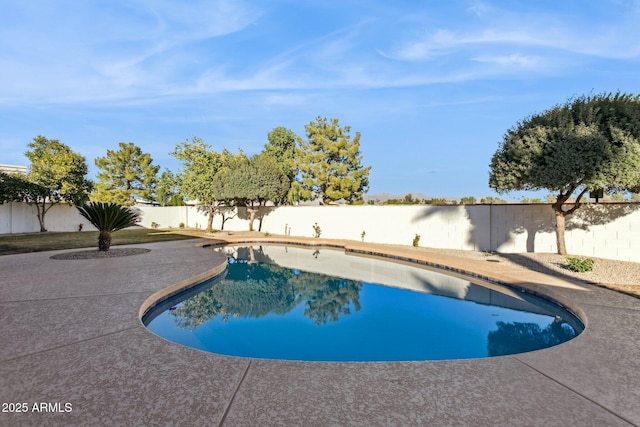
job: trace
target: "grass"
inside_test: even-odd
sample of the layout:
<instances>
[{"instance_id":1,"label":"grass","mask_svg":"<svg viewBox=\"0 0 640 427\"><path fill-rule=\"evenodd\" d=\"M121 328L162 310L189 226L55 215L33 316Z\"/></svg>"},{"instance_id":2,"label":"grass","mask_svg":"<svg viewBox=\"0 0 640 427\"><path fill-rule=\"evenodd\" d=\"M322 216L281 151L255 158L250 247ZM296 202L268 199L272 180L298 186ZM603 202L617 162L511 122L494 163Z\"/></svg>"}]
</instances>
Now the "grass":
<instances>
[{"instance_id":1,"label":"grass","mask_svg":"<svg viewBox=\"0 0 640 427\"><path fill-rule=\"evenodd\" d=\"M93 247L97 249L98 237L98 231L88 231L84 232L51 232L10 235L0 235L0 255L5 255L34 252L56 250ZM126 229L112 233L112 245L120 245L149 243L202 237L206 233L202 230L180 229Z\"/></svg>"}]
</instances>

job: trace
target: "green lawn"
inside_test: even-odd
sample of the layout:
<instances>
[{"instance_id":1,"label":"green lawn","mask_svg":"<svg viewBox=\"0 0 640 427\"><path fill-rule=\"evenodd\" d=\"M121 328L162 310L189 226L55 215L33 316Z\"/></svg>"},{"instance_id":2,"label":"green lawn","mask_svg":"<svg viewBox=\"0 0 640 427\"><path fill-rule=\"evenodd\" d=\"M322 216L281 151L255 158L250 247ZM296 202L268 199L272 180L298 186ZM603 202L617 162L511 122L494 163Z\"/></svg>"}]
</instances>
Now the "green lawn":
<instances>
[{"instance_id":1,"label":"green lawn","mask_svg":"<svg viewBox=\"0 0 640 427\"><path fill-rule=\"evenodd\" d=\"M4 255L33 252L54 250L93 247L97 249L98 231L87 231L85 232L53 232L7 235L0 235L0 255ZM117 245L134 244L186 239L201 237L206 233L201 230L151 229L131 229L117 231L112 234L112 246Z\"/></svg>"}]
</instances>

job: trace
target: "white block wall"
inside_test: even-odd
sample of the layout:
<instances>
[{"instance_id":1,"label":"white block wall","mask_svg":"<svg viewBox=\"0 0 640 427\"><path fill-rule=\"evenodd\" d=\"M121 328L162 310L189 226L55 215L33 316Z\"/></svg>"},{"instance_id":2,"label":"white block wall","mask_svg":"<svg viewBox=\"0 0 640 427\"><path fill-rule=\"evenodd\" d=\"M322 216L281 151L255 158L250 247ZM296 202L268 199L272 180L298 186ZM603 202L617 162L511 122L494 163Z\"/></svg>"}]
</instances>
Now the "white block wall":
<instances>
[{"instance_id":1,"label":"white block wall","mask_svg":"<svg viewBox=\"0 0 640 427\"><path fill-rule=\"evenodd\" d=\"M290 206L263 208L263 223L261 231L281 235L287 232L293 236L313 236L313 224L317 222L322 231L322 237L360 241L362 231L366 232L364 240L370 242L411 245L415 234L421 235L419 246L469 250L496 251L505 253L556 252L555 217L551 205L535 204L531 205L516 204L510 205L426 206ZM640 204L590 204L582 207L568 219L566 235L567 250L570 254L640 262ZM181 223L188 227L206 228L207 220L206 210L194 207L162 207L138 206L142 214L141 226L150 228L154 222L161 228L178 228ZM39 231L35 208L22 203L7 203L0 206L0 234L34 232ZM76 231L82 222L85 230L93 229L72 206L60 205L52 208L46 215L46 224L49 231ZM243 231L249 229L247 209L240 209L239 215L225 223L225 231ZM221 229L221 217L217 214L212 221L214 229ZM257 219L253 227L257 230L259 223Z\"/></svg>"}]
</instances>

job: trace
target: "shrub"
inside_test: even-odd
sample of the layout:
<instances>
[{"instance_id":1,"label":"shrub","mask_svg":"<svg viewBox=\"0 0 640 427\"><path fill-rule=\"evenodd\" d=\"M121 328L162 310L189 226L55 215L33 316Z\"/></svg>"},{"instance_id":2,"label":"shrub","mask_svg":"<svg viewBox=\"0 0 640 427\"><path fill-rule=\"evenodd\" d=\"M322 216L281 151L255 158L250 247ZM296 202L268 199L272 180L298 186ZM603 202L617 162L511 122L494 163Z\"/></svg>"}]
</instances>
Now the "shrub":
<instances>
[{"instance_id":1,"label":"shrub","mask_svg":"<svg viewBox=\"0 0 640 427\"><path fill-rule=\"evenodd\" d=\"M366 231L363 230L361 234L361 239L364 243L365 234L366 236Z\"/></svg>"},{"instance_id":2,"label":"shrub","mask_svg":"<svg viewBox=\"0 0 640 427\"><path fill-rule=\"evenodd\" d=\"M320 226L316 223L314 223L313 227L312 225L314 232L314 236L315 238L319 238L321 234L321 230Z\"/></svg>"},{"instance_id":3,"label":"shrub","mask_svg":"<svg viewBox=\"0 0 640 427\"><path fill-rule=\"evenodd\" d=\"M185 229L185 225L182 221L180 224L179 222L179 228L183 229L184 227Z\"/></svg>"},{"instance_id":4,"label":"shrub","mask_svg":"<svg viewBox=\"0 0 640 427\"><path fill-rule=\"evenodd\" d=\"M588 258L584 258L567 257L568 267L570 271L581 273L585 272L589 272L593 270L594 261Z\"/></svg>"},{"instance_id":5,"label":"shrub","mask_svg":"<svg viewBox=\"0 0 640 427\"><path fill-rule=\"evenodd\" d=\"M420 235L416 234L413 240L413 245L414 247L418 247L419 245Z\"/></svg>"}]
</instances>

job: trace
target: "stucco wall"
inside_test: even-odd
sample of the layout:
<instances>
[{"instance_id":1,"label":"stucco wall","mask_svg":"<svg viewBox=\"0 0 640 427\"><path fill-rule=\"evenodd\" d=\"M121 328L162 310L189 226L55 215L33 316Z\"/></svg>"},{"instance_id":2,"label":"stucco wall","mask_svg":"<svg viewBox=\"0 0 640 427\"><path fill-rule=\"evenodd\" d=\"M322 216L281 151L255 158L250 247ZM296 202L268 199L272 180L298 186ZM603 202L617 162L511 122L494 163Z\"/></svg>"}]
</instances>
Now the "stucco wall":
<instances>
[{"instance_id":1,"label":"stucco wall","mask_svg":"<svg viewBox=\"0 0 640 427\"><path fill-rule=\"evenodd\" d=\"M531 205L516 204L510 205L422 206L287 206L262 209L262 232L313 237L313 224L317 222L322 231L322 237L360 240L362 231L366 232L364 241L410 245L415 235L420 234L420 246L472 250L495 251L507 253L538 252L555 252L555 217L550 205L535 204ZM566 242L569 254L640 262L640 204L590 204L580 208L567 222ZM141 206L142 226L150 228L153 221L162 228L178 228L181 222L188 227L205 228L207 223L206 211L195 207L161 207ZM0 234L34 232L39 230L35 208L21 203L8 203L0 206ZM72 206L60 205L53 208L47 213L46 222L49 231L76 231L82 222L85 230L93 229ZM235 231L248 230L248 215L245 209L240 209L236 216L225 223L224 230ZM214 229L221 229L221 215L215 215L213 222ZM258 218L254 226L258 230Z\"/></svg>"}]
</instances>

